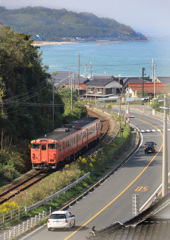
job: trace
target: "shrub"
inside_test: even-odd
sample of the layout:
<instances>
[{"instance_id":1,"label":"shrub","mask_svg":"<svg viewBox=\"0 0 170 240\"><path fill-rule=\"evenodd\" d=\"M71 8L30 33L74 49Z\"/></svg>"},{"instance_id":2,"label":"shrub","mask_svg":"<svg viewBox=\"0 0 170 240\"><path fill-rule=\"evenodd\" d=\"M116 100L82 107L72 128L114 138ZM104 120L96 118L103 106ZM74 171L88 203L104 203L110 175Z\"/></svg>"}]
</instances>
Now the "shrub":
<instances>
[{"instance_id":1,"label":"shrub","mask_svg":"<svg viewBox=\"0 0 170 240\"><path fill-rule=\"evenodd\" d=\"M0 206L0 215L6 214L13 210L17 209L20 207L14 202L9 203L11 202L6 202L1 205Z\"/></svg>"}]
</instances>

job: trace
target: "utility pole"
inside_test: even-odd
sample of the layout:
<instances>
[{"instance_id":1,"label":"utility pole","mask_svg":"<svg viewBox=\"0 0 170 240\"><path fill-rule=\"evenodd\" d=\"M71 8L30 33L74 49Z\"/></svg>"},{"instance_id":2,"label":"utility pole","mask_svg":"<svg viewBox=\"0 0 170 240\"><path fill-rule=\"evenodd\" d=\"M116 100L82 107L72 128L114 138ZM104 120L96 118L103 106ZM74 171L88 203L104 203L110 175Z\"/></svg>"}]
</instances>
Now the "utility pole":
<instances>
[{"instance_id":1,"label":"utility pole","mask_svg":"<svg viewBox=\"0 0 170 240\"><path fill-rule=\"evenodd\" d=\"M143 98L144 98L144 74L145 68L142 68L142 98ZM142 99L142 106L144 103L143 99Z\"/></svg>"},{"instance_id":2,"label":"utility pole","mask_svg":"<svg viewBox=\"0 0 170 240\"><path fill-rule=\"evenodd\" d=\"M163 155L162 172L162 197L166 195L168 192L168 153L167 148L168 144L167 131L167 108L168 110L167 105L167 97L168 96L164 95L164 108L163 106L164 111L164 115L163 130Z\"/></svg>"},{"instance_id":3,"label":"utility pole","mask_svg":"<svg viewBox=\"0 0 170 240\"><path fill-rule=\"evenodd\" d=\"M90 63L90 67L91 79L92 77L92 71L93 73L92 63Z\"/></svg>"},{"instance_id":4,"label":"utility pole","mask_svg":"<svg viewBox=\"0 0 170 240\"><path fill-rule=\"evenodd\" d=\"M53 126L53 130L54 128L54 80L52 78L52 83L53 89L52 93L53 105L52 110L53 108L52 112Z\"/></svg>"},{"instance_id":5,"label":"utility pole","mask_svg":"<svg viewBox=\"0 0 170 240\"><path fill-rule=\"evenodd\" d=\"M80 98L80 53L78 53L78 95Z\"/></svg>"},{"instance_id":6,"label":"utility pole","mask_svg":"<svg viewBox=\"0 0 170 240\"><path fill-rule=\"evenodd\" d=\"M152 61L152 82L154 82L154 99L155 97L155 66L153 58Z\"/></svg>"},{"instance_id":7,"label":"utility pole","mask_svg":"<svg viewBox=\"0 0 170 240\"><path fill-rule=\"evenodd\" d=\"M71 109L73 112L73 84L74 74L73 72L73 77L71 77Z\"/></svg>"},{"instance_id":8,"label":"utility pole","mask_svg":"<svg viewBox=\"0 0 170 240\"><path fill-rule=\"evenodd\" d=\"M85 63L86 64L81 64L84 65L84 77L87 78L88 77L87 68L89 66Z\"/></svg>"}]
</instances>

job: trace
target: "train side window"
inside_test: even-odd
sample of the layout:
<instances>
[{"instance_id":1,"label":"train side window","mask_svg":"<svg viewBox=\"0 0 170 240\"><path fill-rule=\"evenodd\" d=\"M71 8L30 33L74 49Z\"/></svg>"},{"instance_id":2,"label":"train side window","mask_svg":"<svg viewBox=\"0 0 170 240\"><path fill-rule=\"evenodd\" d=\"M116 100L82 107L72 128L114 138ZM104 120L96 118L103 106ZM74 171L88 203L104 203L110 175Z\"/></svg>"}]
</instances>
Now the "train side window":
<instances>
[{"instance_id":1,"label":"train side window","mask_svg":"<svg viewBox=\"0 0 170 240\"><path fill-rule=\"evenodd\" d=\"M69 141L70 140L66 141L66 149L69 148Z\"/></svg>"},{"instance_id":2,"label":"train side window","mask_svg":"<svg viewBox=\"0 0 170 240\"><path fill-rule=\"evenodd\" d=\"M39 144L31 144L31 149L39 149Z\"/></svg>"},{"instance_id":3,"label":"train side window","mask_svg":"<svg viewBox=\"0 0 170 240\"><path fill-rule=\"evenodd\" d=\"M41 147L42 150L46 150L46 145L42 145L42 149Z\"/></svg>"},{"instance_id":4,"label":"train side window","mask_svg":"<svg viewBox=\"0 0 170 240\"><path fill-rule=\"evenodd\" d=\"M78 142L82 141L81 140L81 138L82 134L79 134L78 137Z\"/></svg>"}]
</instances>

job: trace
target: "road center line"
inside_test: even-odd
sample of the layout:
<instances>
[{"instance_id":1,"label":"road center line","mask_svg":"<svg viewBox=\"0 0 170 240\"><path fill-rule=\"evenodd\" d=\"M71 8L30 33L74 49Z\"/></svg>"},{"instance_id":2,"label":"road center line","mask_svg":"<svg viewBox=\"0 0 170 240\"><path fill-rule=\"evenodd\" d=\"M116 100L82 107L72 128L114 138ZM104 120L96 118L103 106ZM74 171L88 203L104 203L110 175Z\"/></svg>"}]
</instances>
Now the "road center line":
<instances>
[{"instance_id":1,"label":"road center line","mask_svg":"<svg viewBox=\"0 0 170 240\"><path fill-rule=\"evenodd\" d=\"M162 144L159 150L158 151L148 164L135 179L116 197L109 203L97 213L91 218L87 221L75 231L63 240L66 240L73 236L75 234L81 229L94 219L96 217L107 208L114 202L127 190L133 185L133 183L137 181L138 179L145 171L154 160L157 156L161 150L163 146L163 141ZM137 118L136 119L138 120L146 123L154 127L154 128L158 129L158 128L150 123L147 122L141 119ZM161 131L160 133L163 139L163 135Z\"/></svg>"}]
</instances>

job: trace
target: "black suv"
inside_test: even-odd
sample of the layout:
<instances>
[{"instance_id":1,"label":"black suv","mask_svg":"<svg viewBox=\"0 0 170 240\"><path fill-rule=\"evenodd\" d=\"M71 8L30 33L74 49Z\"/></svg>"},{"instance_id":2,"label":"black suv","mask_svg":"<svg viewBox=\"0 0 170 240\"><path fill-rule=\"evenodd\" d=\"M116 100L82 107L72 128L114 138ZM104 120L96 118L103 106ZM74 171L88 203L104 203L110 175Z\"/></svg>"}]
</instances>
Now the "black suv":
<instances>
[{"instance_id":1,"label":"black suv","mask_svg":"<svg viewBox=\"0 0 170 240\"><path fill-rule=\"evenodd\" d=\"M154 142L146 142L144 146L144 150L145 154L149 153L152 152L150 153L155 153L156 151L156 145L158 145Z\"/></svg>"}]
</instances>

